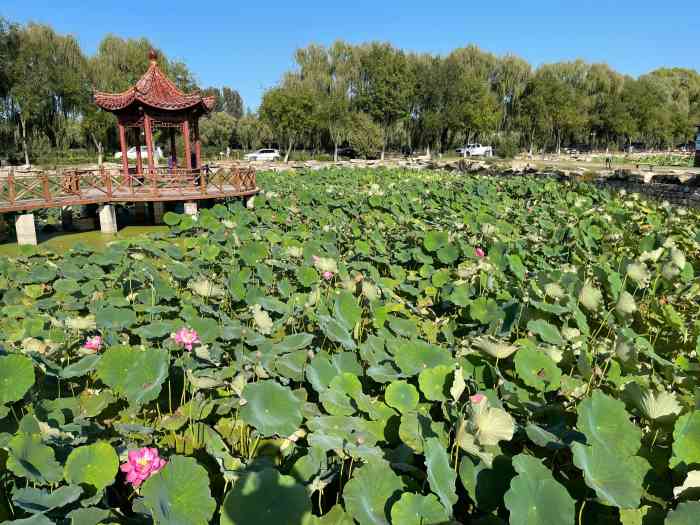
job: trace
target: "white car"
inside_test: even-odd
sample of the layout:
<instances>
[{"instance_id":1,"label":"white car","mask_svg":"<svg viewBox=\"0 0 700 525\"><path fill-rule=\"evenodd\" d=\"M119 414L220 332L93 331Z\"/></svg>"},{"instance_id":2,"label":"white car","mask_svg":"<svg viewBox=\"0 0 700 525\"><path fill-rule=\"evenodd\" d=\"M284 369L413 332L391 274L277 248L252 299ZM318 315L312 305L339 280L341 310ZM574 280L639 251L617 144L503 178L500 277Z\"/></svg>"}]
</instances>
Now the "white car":
<instances>
[{"instance_id":1,"label":"white car","mask_svg":"<svg viewBox=\"0 0 700 525\"><path fill-rule=\"evenodd\" d=\"M272 161L279 160L281 157L279 150L273 149L261 149L245 155L244 158L245 160L254 161Z\"/></svg>"},{"instance_id":2,"label":"white car","mask_svg":"<svg viewBox=\"0 0 700 525\"><path fill-rule=\"evenodd\" d=\"M472 144L468 144L461 148L459 148L455 151L461 156L486 156L488 157L493 156L493 150L491 146L483 146L477 143Z\"/></svg>"},{"instance_id":3,"label":"white car","mask_svg":"<svg viewBox=\"0 0 700 525\"><path fill-rule=\"evenodd\" d=\"M129 160L133 160L137 159L137 150L135 146L127 149L127 157ZM154 151L154 158L156 161L161 158L163 158L163 153L161 147L156 147ZM141 146L141 155L142 159L148 159L148 150L147 146ZM114 154L115 159L122 159L122 152L120 151Z\"/></svg>"}]
</instances>

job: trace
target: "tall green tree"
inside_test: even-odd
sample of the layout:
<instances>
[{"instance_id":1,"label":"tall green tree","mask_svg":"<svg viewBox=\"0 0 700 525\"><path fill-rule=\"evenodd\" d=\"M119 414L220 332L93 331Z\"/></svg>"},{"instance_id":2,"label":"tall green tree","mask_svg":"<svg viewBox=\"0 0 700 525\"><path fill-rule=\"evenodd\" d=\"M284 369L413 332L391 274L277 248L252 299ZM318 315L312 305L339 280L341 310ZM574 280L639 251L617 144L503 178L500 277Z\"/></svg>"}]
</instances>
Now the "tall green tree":
<instances>
[{"instance_id":1,"label":"tall green tree","mask_svg":"<svg viewBox=\"0 0 700 525\"><path fill-rule=\"evenodd\" d=\"M383 140L381 158L384 159L389 131L393 124L408 115L410 88L408 64L404 53L388 44L374 42L359 49L359 73L355 103L357 108L372 117L379 125L382 130Z\"/></svg>"},{"instance_id":2,"label":"tall green tree","mask_svg":"<svg viewBox=\"0 0 700 525\"><path fill-rule=\"evenodd\" d=\"M259 111L261 120L267 124L280 145L285 148L284 163L288 162L291 153L296 143L313 127L314 101L313 94L310 89L297 79L287 78L283 84L278 87L270 89L264 94Z\"/></svg>"}]
</instances>

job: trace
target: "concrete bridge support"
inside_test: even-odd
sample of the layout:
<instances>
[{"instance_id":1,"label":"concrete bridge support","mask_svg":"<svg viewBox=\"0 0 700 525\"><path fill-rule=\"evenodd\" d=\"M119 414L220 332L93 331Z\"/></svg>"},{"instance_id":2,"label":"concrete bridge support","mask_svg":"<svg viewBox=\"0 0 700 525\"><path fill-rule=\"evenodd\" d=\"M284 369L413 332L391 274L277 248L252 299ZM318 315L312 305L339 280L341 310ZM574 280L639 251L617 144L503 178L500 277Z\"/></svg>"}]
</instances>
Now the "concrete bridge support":
<instances>
[{"instance_id":1,"label":"concrete bridge support","mask_svg":"<svg viewBox=\"0 0 700 525\"><path fill-rule=\"evenodd\" d=\"M101 205L98 210L99 219L101 232L109 234L116 234L118 230L115 209L113 205Z\"/></svg>"},{"instance_id":2,"label":"concrete bridge support","mask_svg":"<svg viewBox=\"0 0 700 525\"><path fill-rule=\"evenodd\" d=\"M192 201L194 202L185 202L184 205L184 213L191 216L196 217L198 214L198 205L196 201Z\"/></svg>"},{"instance_id":3,"label":"concrete bridge support","mask_svg":"<svg viewBox=\"0 0 700 525\"><path fill-rule=\"evenodd\" d=\"M37 245L37 237L34 217L33 213L25 213L27 214L17 215L15 222L17 241L19 245Z\"/></svg>"}]
</instances>

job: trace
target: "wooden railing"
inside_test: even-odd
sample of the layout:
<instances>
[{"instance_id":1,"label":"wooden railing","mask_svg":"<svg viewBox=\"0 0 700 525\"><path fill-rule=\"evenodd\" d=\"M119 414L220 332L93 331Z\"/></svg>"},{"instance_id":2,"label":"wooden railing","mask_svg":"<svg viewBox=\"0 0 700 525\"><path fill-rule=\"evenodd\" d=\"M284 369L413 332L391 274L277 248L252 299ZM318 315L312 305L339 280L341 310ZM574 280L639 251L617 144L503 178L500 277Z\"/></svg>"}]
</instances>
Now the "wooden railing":
<instances>
[{"instance_id":1,"label":"wooden railing","mask_svg":"<svg viewBox=\"0 0 700 525\"><path fill-rule=\"evenodd\" d=\"M231 169L210 170L204 168L200 170L157 168L151 170L145 169L142 174L125 173L121 170L66 170L58 172L41 172L0 174L0 213L51 207L133 201L156 201L217 198L252 194L257 192L255 172L252 168L236 167Z\"/></svg>"}]
</instances>

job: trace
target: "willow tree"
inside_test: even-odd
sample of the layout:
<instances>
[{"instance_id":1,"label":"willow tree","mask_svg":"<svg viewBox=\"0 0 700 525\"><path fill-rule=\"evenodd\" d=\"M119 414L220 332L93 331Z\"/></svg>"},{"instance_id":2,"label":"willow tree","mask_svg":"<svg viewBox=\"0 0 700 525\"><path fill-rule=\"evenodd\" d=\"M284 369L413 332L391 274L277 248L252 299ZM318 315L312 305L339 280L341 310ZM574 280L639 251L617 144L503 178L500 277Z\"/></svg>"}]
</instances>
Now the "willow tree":
<instances>
[{"instance_id":1,"label":"willow tree","mask_svg":"<svg viewBox=\"0 0 700 525\"><path fill-rule=\"evenodd\" d=\"M17 54L11 69L12 84L9 92L18 123L26 165L30 163L29 146L29 133L32 127L47 135L53 147L56 147L61 124L66 118L79 112L85 99L86 81L86 63L75 37L58 35L50 26L30 24L20 30Z\"/></svg>"}]
</instances>

